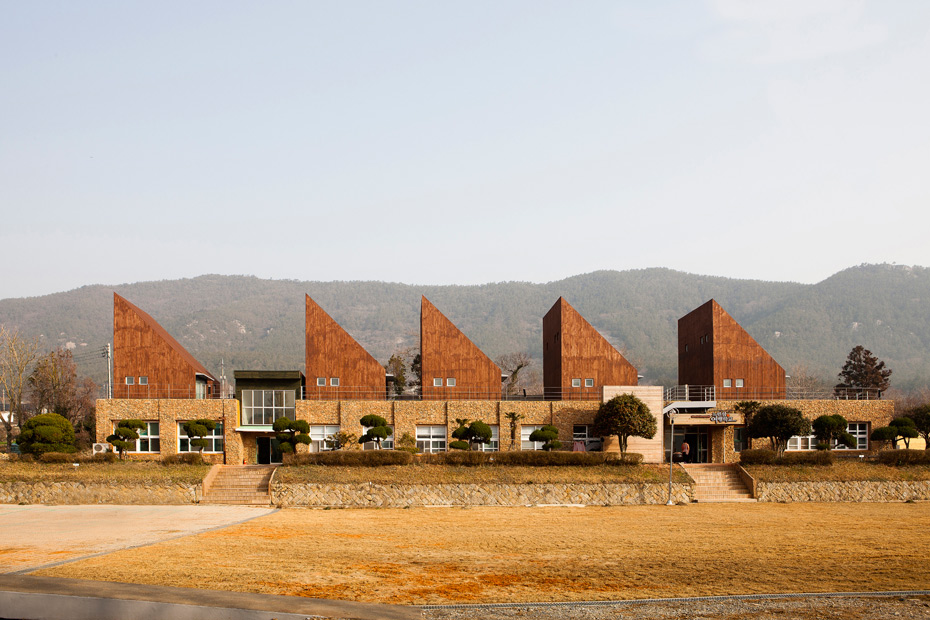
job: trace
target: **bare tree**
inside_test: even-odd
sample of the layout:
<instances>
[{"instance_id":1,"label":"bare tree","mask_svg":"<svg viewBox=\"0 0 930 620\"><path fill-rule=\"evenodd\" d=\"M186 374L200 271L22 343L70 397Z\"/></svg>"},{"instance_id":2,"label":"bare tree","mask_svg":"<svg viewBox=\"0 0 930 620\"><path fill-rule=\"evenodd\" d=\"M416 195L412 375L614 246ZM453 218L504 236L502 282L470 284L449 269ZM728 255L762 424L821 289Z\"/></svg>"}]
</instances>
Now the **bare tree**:
<instances>
[{"instance_id":1,"label":"bare tree","mask_svg":"<svg viewBox=\"0 0 930 620\"><path fill-rule=\"evenodd\" d=\"M37 355L39 344L37 339L27 339L23 337L16 331L7 329L0 324L0 386L6 394L10 407L10 417L2 421L8 440L13 438L12 432L14 423L18 428L24 421L23 399L25 392L30 368L35 360Z\"/></svg>"},{"instance_id":2,"label":"bare tree","mask_svg":"<svg viewBox=\"0 0 930 620\"><path fill-rule=\"evenodd\" d=\"M535 362L528 352L515 352L499 356L495 362L508 377L504 387L506 394L511 396L518 394L520 390L535 387L534 383L538 383L538 372L534 373L534 367Z\"/></svg>"},{"instance_id":3,"label":"bare tree","mask_svg":"<svg viewBox=\"0 0 930 620\"><path fill-rule=\"evenodd\" d=\"M57 413L68 419L76 428L81 428L93 412L97 387L89 378L79 379L71 351L61 348L38 358L32 372L28 378L35 413L52 412Z\"/></svg>"},{"instance_id":4,"label":"bare tree","mask_svg":"<svg viewBox=\"0 0 930 620\"><path fill-rule=\"evenodd\" d=\"M807 364L800 363L795 365L790 369L786 382L787 391L789 396L798 397L804 397L827 391L832 390L832 387L826 379L816 374Z\"/></svg>"}]
</instances>

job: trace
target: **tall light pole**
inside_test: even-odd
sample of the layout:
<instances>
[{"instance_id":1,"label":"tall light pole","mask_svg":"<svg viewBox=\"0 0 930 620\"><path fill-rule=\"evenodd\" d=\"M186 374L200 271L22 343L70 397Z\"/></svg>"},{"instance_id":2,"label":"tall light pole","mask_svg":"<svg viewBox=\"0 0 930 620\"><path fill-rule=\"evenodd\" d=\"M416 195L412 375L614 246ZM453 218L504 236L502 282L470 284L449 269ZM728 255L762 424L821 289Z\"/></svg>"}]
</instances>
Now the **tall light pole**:
<instances>
[{"instance_id":1,"label":"tall light pole","mask_svg":"<svg viewBox=\"0 0 930 620\"><path fill-rule=\"evenodd\" d=\"M671 427L671 433L669 443L669 477L668 498L667 505L674 505L672 497L673 458L674 442L674 432L675 414L678 412L674 409L671 409L667 414Z\"/></svg>"}]
</instances>

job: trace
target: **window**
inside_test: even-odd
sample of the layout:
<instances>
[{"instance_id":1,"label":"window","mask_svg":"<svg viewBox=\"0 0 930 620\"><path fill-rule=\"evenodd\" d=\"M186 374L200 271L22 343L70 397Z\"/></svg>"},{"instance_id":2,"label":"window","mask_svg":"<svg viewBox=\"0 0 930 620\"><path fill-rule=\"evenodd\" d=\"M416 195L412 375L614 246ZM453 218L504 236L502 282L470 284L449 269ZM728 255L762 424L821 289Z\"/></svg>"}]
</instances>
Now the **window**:
<instances>
[{"instance_id":1,"label":"window","mask_svg":"<svg viewBox=\"0 0 930 620\"><path fill-rule=\"evenodd\" d=\"M393 433L394 425L387 425L392 431L391 435L381 441L381 449L387 449L389 450L394 448L394 438ZM377 443L373 442L367 442L363 444L363 450L373 450L377 449ZM363 435L372 427L363 427Z\"/></svg>"},{"instance_id":2,"label":"window","mask_svg":"<svg viewBox=\"0 0 930 620\"><path fill-rule=\"evenodd\" d=\"M594 379L592 378L586 378L585 381L585 386L586 388L590 388L594 387Z\"/></svg>"},{"instance_id":3,"label":"window","mask_svg":"<svg viewBox=\"0 0 930 620\"><path fill-rule=\"evenodd\" d=\"M310 449L311 452L318 452L327 451L333 449L326 446L325 440L340 431L339 425L310 425L310 436L311 440Z\"/></svg>"},{"instance_id":4,"label":"window","mask_svg":"<svg viewBox=\"0 0 930 620\"><path fill-rule=\"evenodd\" d=\"M726 388L731 388L732 386L732 380L730 379L724 379L723 382L723 387Z\"/></svg>"},{"instance_id":5,"label":"window","mask_svg":"<svg viewBox=\"0 0 930 620\"><path fill-rule=\"evenodd\" d=\"M589 437L589 432L590 428L589 425L573 425L573 441L580 441L585 442Z\"/></svg>"},{"instance_id":6,"label":"window","mask_svg":"<svg viewBox=\"0 0 930 620\"><path fill-rule=\"evenodd\" d=\"M740 452L748 447L747 441L746 428L744 427L734 427L734 452Z\"/></svg>"},{"instance_id":7,"label":"window","mask_svg":"<svg viewBox=\"0 0 930 620\"><path fill-rule=\"evenodd\" d=\"M433 386L436 387L441 387L443 384L443 379L441 378L434 378L433 381Z\"/></svg>"},{"instance_id":8,"label":"window","mask_svg":"<svg viewBox=\"0 0 930 620\"><path fill-rule=\"evenodd\" d=\"M844 444L837 445L835 449L841 450L845 449L868 450L868 423L862 422L853 422L848 423L847 430L857 440L857 444L856 448L847 448Z\"/></svg>"},{"instance_id":9,"label":"window","mask_svg":"<svg viewBox=\"0 0 930 620\"><path fill-rule=\"evenodd\" d=\"M286 417L295 420L295 392L291 390L243 390L241 394L242 403L242 425L271 425L277 418Z\"/></svg>"},{"instance_id":10,"label":"window","mask_svg":"<svg viewBox=\"0 0 930 620\"><path fill-rule=\"evenodd\" d=\"M738 388L743 388L744 386L744 380L742 379L736 379L735 382L735 387Z\"/></svg>"},{"instance_id":11,"label":"window","mask_svg":"<svg viewBox=\"0 0 930 620\"><path fill-rule=\"evenodd\" d=\"M543 425L523 425L521 428L521 450L541 450L545 442L533 442L528 439L534 430L541 429Z\"/></svg>"},{"instance_id":12,"label":"window","mask_svg":"<svg viewBox=\"0 0 930 620\"><path fill-rule=\"evenodd\" d=\"M207 445L204 449L204 453L222 453L224 448L224 436L222 423L217 423L216 427L203 439L207 439ZM198 452L199 449L190 445L190 437L188 437L183 428L183 422L178 422L178 452L184 453L187 452Z\"/></svg>"},{"instance_id":13,"label":"window","mask_svg":"<svg viewBox=\"0 0 930 620\"><path fill-rule=\"evenodd\" d=\"M445 426L436 425L434 426L416 426L416 443L421 452L428 453L442 452L446 451L447 431Z\"/></svg>"},{"instance_id":14,"label":"window","mask_svg":"<svg viewBox=\"0 0 930 620\"><path fill-rule=\"evenodd\" d=\"M317 379L316 383L318 387L322 387L326 386L326 378L324 377L317 377Z\"/></svg>"},{"instance_id":15,"label":"window","mask_svg":"<svg viewBox=\"0 0 930 620\"><path fill-rule=\"evenodd\" d=\"M126 376L125 379L125 384L128 385L134 385L135 381L135 377L130 376Z\"/></svg>"},{"instance_id":16,"label":"window","mask_svg":"<svg viewBox=\"0 0 930 620\"><path fill-rule=\"evenodd\" d=\"M330 378L330 386L336 387L335 386L340 386L340 381L338 377L334 377Z\"/></svg>"},{"instance_id":17,"label":"window","mask_svg":"<svg viewBox=\"0 0 930 620\"><path fill-rule=\"evenodd\" d=\"M140 376L138 379L138 384L141 385L148 385L148 377L146 376Z\"/></svg>"},{"instance_id":18,"label":"window","mask_svg":"<svg viewBox=\"0 0 930 620\"><path fill-rule=\"evenodd\" d=\"M571 379L571 387L576 388L580 388L581 386L581 378Z\"/></svg>"},{"instance_id":19,"label":"window","mask_svg":"<svg viewBox=\"0 0 930 620\"><path fill-rule=\"evenodd\" d=\"M128 450L129 452L146 453L156 453L160 452L159 426L159 422L144 422L145 428L138 430L139 437L136 441L135 448ZM114 433L116 425L114 423Z\"/></svg>"},{"instance_id":20,"label":"window","mask_svg":"<svg viewBox=\"0 0 930 620\"><path fill-rule=\"evenodd\" d=\"M847 431L856 438L857 442L856 450L868 450L868 423L862 422L848 423ZM787 450L816 450L817 441L812 434L807 436L796 436L789 439L787 446ZM834 445L832 449L841 450L846 450L851 449L842 444Z\"/></svg>"},{"instance_id":21,"label":"window","mask_svg":"<svg viewBox=\"0 0 930 620\"><path fill-rule=\"evenodd\" d=\"M446 385L449 387L454 387L456 384L456 379L454 378L447 378L446 381Z\"/></svg>"},{"instance_id":22,"label":"window","mask_svg":"<svg viewBox=\"0 0 930 620\"><path fill-rule=\"evenodd\" d=\"M207 390L207 385L206 381L201 380L197 379L195 385L195 399L202 399L206 398Z\"/></svg>"},{"instance_id":23,"label":"window","mask_svg":"<svg viewBox=\"0 0 930 620\"><path fill-rule=\"evenodd\" d=\"M486 444L482 444L481 450L485 452L494 452L499 451L499 425L489 425L492 434L490 442Z\"/></svg>"}]
</instances>

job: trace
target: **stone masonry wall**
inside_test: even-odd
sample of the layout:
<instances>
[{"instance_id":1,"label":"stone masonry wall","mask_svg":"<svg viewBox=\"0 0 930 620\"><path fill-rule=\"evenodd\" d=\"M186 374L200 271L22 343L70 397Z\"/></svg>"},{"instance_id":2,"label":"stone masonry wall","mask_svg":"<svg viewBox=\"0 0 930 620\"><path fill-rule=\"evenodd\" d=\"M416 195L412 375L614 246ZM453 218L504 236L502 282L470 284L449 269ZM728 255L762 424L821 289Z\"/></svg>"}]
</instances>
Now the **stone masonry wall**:
<instances>
[{"instance_id":1,"label":"stone masonry wall","mask_svg":"<svg viewBox=\"0 0 930 620\"><path fill-rule=\"evenodd\" d=\"M272 486L273 504L281 506L364 508L423 506L513 506L562 504L611 505L665 504L668 500L668 486L663 484L460 484L434 485L388 485L368 483L356 484L300 484L275 482ZM677 503L689 503L693 495L693 485L675 483L673 487L673 500Z\"/></svg>"},{"instance_id":2,"label":"stone masonry wall","mask_svg":"<svg viewBox=\"0 0 930 620\"><path fill-rule=\"evenodd\" d=\"M0 504L58 504L71 505L94 504L132 505L165 505L190 504L198 502L201 496L201 486L188 484L149 484L58 482L51 481L37 483L15 482L0 482Z\"/></svg>"},{"instance_id":3,"label":"stone masonry wall","mask_svg":"<svg viewBox=\"0 0 930 620\"><path fill-rule=\"evenodd\" d=\"M868 481L846 482L757 482L755 484L757 500L761 502L880 502L925 501L930 500L930 481L919 481L877 482Z\"/></svg>"}]
</instances>

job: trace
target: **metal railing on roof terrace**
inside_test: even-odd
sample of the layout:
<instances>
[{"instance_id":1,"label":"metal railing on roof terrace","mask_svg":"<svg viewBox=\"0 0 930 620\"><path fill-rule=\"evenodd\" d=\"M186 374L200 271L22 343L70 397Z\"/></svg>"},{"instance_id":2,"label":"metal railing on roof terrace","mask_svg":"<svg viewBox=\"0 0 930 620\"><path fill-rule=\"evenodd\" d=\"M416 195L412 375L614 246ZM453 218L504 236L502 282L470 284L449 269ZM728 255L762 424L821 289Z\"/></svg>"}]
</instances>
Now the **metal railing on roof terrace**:
<instances>
[{"instance_id":1,"label":"metal railing on roof terrace","mask_svg":"<svg viewBox=\"0 0 930 620\"><path fill-rule=\"evenodd\" d=\"M112 399L214 399L223 398L219 386L202 385L198 387L195 383L181 385L173 384L136 384L132 385L122 384L113 384Z\"/></svg>"},{"instance_id":2,"label":"metal railing on roof terrace","mask_svg":"<svg viewBox=\"0 0 930 620\"><path fill-rule=\"evenodd\" d=\"M874 388L830 388L816 389L789 387L782 388L766 387L734 387L681 385L665 388L665 402L686 401L746 400L881 400L882 391Z\"/></svg>"},{"instance_id":3,"label":"metal railing on roof terrace","mask_svg":"<svg viewBox=\"0 0 930 620\"><path fill-rule=\"evenodd\" d=\"M556 400L602 400L602 388L545 389L543 393L528 393L521 391L517 393L508 393L502 390L477 389L462 387L427 387L422 392L409 390L399 395L392 390L373 390L369 387L352 387L308 386L302 390L301 400L374 400L409 401L434 400L438 401L455 400L533 401Z\"/></svg>"}]
</instances>

